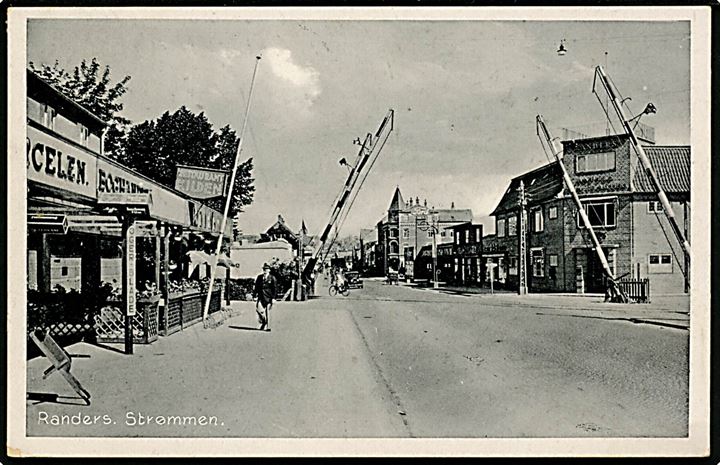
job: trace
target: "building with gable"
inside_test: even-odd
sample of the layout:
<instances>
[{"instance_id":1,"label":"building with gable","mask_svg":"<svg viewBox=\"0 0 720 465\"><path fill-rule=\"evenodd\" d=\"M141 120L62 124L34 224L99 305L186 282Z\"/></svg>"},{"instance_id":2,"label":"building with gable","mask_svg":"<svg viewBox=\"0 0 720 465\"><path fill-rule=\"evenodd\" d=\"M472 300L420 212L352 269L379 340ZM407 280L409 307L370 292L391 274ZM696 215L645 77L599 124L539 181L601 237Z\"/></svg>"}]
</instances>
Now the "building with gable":
<instances>
[{"instance_id":1,"label":"building with gable","mask_svg":"<svg viewBox=\"0 0 720 465\"><path fill-rule=\"evenodd\" d=\"M407 277L412 278L414 274L415 265L419 252L423 247L432 243L433 231L432 224L437 228L437 244L452 243L454 239L454 230L448 228L461 224L471 222L473 217L471 209L456 209L453 204L450 209L437 209L433 207L428 207L426 199L421 205L419 198L404 200L399 187L396 187L386 215L377 224L377 243L375 252L376 268L386 275L390 267L396 270L404 269Z\"/></svg>"},{"instance_id":2,"label":"building with gable","mask_svg":"<svg viewBox=\"0 0 720 465\"><path fill-rule=\"evenodd\" d=\"M664 213L650 179L640 163L626 134L563 141L563 163L574 184L616 278L649 278L652 293L683 293L689 290L689 265ZM563 183L562 172L556 161L513 178L491 215L495 218L496 234L484 238L483 261L497 263L492 279L503 287L518 289L519 213L519 183L523 182L527 196L527 241L528 287L531 292L604 292L606 283L602 267L573 202ZM688 239L690 235L690 146L661 146L645 141L644 148L670 201L679 225Z\"/></svg>"}]
</instances>

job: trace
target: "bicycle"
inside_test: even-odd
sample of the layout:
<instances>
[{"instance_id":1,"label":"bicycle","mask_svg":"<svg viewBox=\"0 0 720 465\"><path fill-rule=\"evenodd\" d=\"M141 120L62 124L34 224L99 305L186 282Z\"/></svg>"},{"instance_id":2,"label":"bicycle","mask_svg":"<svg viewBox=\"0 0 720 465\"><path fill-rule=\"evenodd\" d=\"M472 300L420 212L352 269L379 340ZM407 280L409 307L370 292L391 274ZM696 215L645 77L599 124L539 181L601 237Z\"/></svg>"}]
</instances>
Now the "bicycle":
<instances>
[{"instance_id":1,"label":"bicycle","mask_svg":"<svg viewBox=\"0 0 720 465\"><path fill-rule=\"evenodd\" d=\"M343 286L339 286L336 284L332 284L329 289L329 294L334 297L335 296L339 293L346 297L349 296L350 291L347 285L348 284L341 285Z\"/></svg>"}]
</instances>

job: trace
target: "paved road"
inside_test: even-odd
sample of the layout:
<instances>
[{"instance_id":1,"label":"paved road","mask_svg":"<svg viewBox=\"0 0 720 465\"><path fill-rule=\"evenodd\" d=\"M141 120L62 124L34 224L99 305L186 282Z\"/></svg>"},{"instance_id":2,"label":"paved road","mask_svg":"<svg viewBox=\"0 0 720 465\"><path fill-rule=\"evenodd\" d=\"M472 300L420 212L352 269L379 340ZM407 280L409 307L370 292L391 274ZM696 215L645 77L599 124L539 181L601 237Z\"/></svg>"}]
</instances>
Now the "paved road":
<instances>
[{"instance_id":1,"label":"paved road","mask_svg":"<svg viewBox=\"0 0 720 465\"><path fill-rule=\"evenodd\" d=\"M361 291L353 291L349 297L324 297L301 303L279 303L272 312L271 332L256 332L253 306L237 303L240 314L214 330L204 330L198 325L147 346L138 346L133 357L81 343L70 348L71 353L88 356L74 359L73 371L93 395L92 407L28 402L27 426L29 435L130 436L335 437L514 437L683 436L687 433L687 365L688 331L591 318L577 318L559 310L552 315L525 307L492 306L492 301L475 296L450 295L370 282ZM28 363L28 391L69 393L61 378L40 379L47 362L38 358ZM53 415L75 415L90 415L93 425L52 425ZM216 417L216 424L199 425L201 416ZM157 417L146 425L139 425L140 415ZM177 417L196 419L184 425L178 425Z\"/></svg>"},{"instance_id":2,"label":"paved road","mask_svg":"<svg viewBox=\"0 0 720 465\"><path fill-rule=\"evenodd\" d=\"M457 296L372 283L364 292L351 294L347 303L375 364L392 391L413 436L484 437L684 436L687 432L688 331L663 327L583 317L582 311L558 309L550 314L547 309L517 308L487 304L493 301L475 296Z\"/></svg>"}]
</instances>

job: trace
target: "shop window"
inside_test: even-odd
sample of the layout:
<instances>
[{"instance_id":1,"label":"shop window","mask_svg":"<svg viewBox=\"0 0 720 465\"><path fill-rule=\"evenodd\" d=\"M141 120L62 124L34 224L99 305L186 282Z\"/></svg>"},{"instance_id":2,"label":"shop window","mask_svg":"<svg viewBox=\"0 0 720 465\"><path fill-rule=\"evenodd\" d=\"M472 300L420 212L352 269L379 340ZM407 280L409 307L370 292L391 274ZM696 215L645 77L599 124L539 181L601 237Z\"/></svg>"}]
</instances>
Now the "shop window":
<instances>
[{"instance_id":1,"label":"shop window","mask_svg":"<svg viewBox=\"0 0 720 465\"><path fill-rule=\"evenodd\" d=\"M576 173L580 174L615 170L615 152L600 152L602 153L584 154L579 154L576 158Z\"/></svg>"},{"instance_id":2,"label":"shop window","mask_svg":"<svg viewBox=\"0 0 720 465\"><path fill-rule=\"evenodd\" d=\"M532 263L533 277L544 277L544 254L542 248L538 249L531 249L531 259Z\"/></svg>"},{"instance_id":3,"label":"shop window","mask_svg":"<svg viewBox=\"0 0 720 465\"><path fill-rule=\"evenodd\" d=\"M673 273L672 258L671 254L648 254L648 274L654 274Z\"/></svg>"},{"instance_id":4,"label":"shop window","mask_svg":"<svg viewBox=\"0 0 720 465\"><path fill-rule=\"evenodd\" d=\"M550 206L548 210L548 218L551 219L557 219L558 213L557 207L555 206Z\"/></svg>"},{"instance_id":5,"label":"shop window","mask_svg":"<svg viewBox=\"0 0 720 465\"><path fill-rule=\"evenodd\" d=\"M661 202L657 201L651 201L649 202L648 203L648 212L651 213L662 213L663 211L663 207Z\"/></svg>"},{"instance_id":6,"label":"shop window","mask_svg":"<svg viewBox=\"0 0 720 465\"><path fill-rule=\"evenodd\" d=\"M517 233L517 218L516 216L512 216L507 218L507 235L510 236L515 236Z\"/></svg>"},{"instance_id":7,"label":"shop window","mask_svg":"<svg viewBox=\"0 0 720 465\"><path fill-rule=\"evenodd\" d=\"M510 258L509 256L508 269L508 274L511 275L517 275L518 273L518 257L512 256Z\"/></svg>"},{"instance_id":8,"label":"shop window","mask_svg":"<svg viewBox=\"0 0 720 465\"><path fill-rule=\"evenodd\" d=\"M591 226L596 227L616 227L616 212L615 203L612 199L605 201L596 201L582 203L588 216ZM579 213L577 216L578 226L583 227L582 219L581 219Z\"/></svg>"},{"instance_id":9,"label":"shop window","mask_svg":"<svg viewBox=\"0 0 720 465\"><path fill-rule=\"evenodd\" d=\"M535 209L532 214L533 216L533 232L542 232L544 229L543 214L542 208Z\"/></svg>"},{"instance_id":10,"label":"shop window","mask_svg":"<svg viewBox=\"0 0 720 465\"><path fill-rule=\"evenodd\" d=\"M498 219L497 222L496 229L497 233L497 237L505 237L505 219Z\"/></svg>"}]
</instances>

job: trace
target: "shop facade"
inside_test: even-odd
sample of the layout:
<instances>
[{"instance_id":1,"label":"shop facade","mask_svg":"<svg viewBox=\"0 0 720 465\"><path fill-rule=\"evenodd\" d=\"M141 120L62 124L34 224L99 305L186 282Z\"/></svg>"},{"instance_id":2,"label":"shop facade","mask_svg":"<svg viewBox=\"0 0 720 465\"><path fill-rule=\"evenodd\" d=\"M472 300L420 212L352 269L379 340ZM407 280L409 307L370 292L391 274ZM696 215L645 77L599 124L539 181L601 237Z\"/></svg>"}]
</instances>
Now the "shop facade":
<instances>
[{"instance_id":1,"label":"shop facade","mask_svg":"<svg viewBox=\"0 0 720 465\"><path fill-rule=\"evenodd\" d=\"M123 262L131 253L134 258L131 268L136 279L134 287L148 295L158 292L164 303L170 300L171 277L181 281L191 268L185 254L194 247L203 247L220 235L221 214L174 190L159 184L103 156L103 138L105 123L87 110L66 97L28 69L27 74L27 116L26 139L27 175L27 290L34 296L53 292L76 293L86 296L95 295L100 288L113 288L117 295L129 280L123 276ZM127 234L123 234L122 212L128 215L136 209L132 231L134 238L129 252ZM135 289L129 289L131 299L135 298ZM230 227L222 234L230 238ZM142 205L134 204L142 198Z\"/></svg>"}]
</instances>

